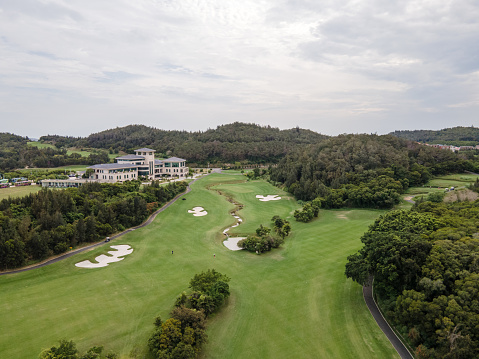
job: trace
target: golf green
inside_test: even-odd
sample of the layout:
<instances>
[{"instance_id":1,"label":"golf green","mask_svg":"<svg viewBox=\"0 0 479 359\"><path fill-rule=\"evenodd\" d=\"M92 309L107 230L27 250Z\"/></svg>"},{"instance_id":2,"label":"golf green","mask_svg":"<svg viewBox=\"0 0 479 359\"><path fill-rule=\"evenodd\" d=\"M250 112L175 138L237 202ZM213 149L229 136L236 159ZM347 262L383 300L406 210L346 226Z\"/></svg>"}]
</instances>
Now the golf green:
<instances>
[{"instance_id":1,"label":"golf green","mask_svg":"<svg viewBox=\"0 0 479 359\"><path fill-rule=\"evenodd\" d=\"M42 349L54 345L60 338L73 339L81 352L94 345L101 345L120 354L120 358L147 358L147 340L153 329L153 318L159 314L166 320L178 294L187 289L190 278L196 273L213 268L229 276L232 293L226 306L209 320L208 330L209 340L202 354L203 358L399 358L371 316L362 298L361 287L344 277L344 267L347 257L361 247L359 237L381 212L362 210L338 211L321 211L319 219L307 224L295 222L291 213L300 206L284 192L263 181L240 182L245 176L213 174L192 183L192 191L159 215L152 224L95 249L45 267L26 272L0 277L0 358L36 358ZM292 225L292 233L282 248L262 255L230 250L223 246L223 230L236 220L229 214L236 206L226 200L226 194L245 206L238 213L245 221L231 233L252 233L259 224L270 226L273 214L288 217ZM109 245L128 244L135 250L123 260L103 268L90 269L76 268L75 263L95 257L110 250ZM254 196L258 194L278 194L283 198L279 201L261 202ZM199 205L209 214L197 218L187 211Z\"/></svg>"}]
</instances>

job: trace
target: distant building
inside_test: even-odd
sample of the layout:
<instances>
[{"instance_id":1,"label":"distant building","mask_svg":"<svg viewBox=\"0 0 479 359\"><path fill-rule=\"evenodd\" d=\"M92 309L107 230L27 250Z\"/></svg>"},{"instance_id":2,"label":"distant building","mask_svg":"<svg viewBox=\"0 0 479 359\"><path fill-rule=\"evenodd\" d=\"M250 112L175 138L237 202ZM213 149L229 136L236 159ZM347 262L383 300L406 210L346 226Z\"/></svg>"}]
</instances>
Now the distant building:
<instances>
[{"instance_id":1,"label":"distant building","mask_svg":"<svg viewBox=\"0 0 479 359\"><path fill-rule=\"evenodd\" d=\"M167 178L186 178L190 170L186 165L186 160L181 158L173 157L161 160L155 158L155 150L146 148L136 149L134 154L122 156L116 158L117 163L100 164L94 165L86 168L93 170L88 179L84 179L74 180L70 179L66 180L42 180L42 187L58 187L62 188L69 187L77 187L86 182L113 183L139 179L144 176L150 180L157 180Z\"/></svg>"}]
</instances>

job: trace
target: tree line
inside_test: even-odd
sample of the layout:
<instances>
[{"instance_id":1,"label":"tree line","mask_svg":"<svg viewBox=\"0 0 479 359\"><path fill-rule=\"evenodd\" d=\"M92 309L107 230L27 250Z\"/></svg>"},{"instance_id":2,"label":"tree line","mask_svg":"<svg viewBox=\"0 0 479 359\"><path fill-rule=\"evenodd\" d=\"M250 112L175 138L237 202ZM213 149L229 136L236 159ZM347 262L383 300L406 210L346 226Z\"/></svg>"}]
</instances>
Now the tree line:
<instances>
[{"instance_id":1,"label":"tree line","mask_svg":"<svg viewBox=\"0 0 479 359\"><path fill-rule=\"evenodd\" d=\"M321 141L327 137L312 131L298 128L283 130L269 126L261 126L254 124L235 122L236 123L219 126L215 129L194 132L182 131L168 131L142 125L131 125L108 130L93 134L85 138L54 136L42 136L41 140L55 145L59 147L86 147L106 149L117 152L122 151L129 153L138 148L147 147L156 150L159 157L166 157L172 154L186 159L190 162L202 165L217 163L233 163L238 161L244 163L276 163L287 153L296 147Z\"/></svg>"},{"instance_id":2,"label":"tree line","mask_svg":"<svg viewBox=\"0 0 479 359\"><path fill-rule=\"evenodd\" d=\"M390 208L399 202L400 194L410 186L424 185L434 175L461 172L465 170L476 171L479 167L478 161L465 154L459 154L422 145L388 135L382 136L361 134L363 135L342 135L325 140L318 144L298 148L285 156L276 166L270 169L270 181L282 186L299 200L310 201L318 197L323 208L357 207L372 208Z\"/></svg>"},{"instance_id":3,"label":"tree line","mask_svg":"<svg viewBox=\"0 0 479 359\"><path fill-rule=\"evenodd\" d=\"M0 269L4 270L22 266L33 261L38 261L64 252L83 243L94 242L111 234L142 223L150 213L185 190L187 186L187 182L174 182L162 187L156 180L152 185L141 187L139 181L111 184L87 183L80 187L60 190L43 189L36 193L20 198L12 198L0 200Z\"/></svg>"},{"instance_id":4,"label":"tree line","mask_svg":"<svg viewBox=\"0 0 479 359\"><path fill-rule=\"evenodd\" d=\"M72 165L91 165L101 163L108 163L110 160L106 151L100 151L96 153L91 153L88 157L84 157L77 153L73 153L69 154L65 148L51 148L53 147L40 148L28 145L29 140L28 138L6 133L0 133L0 171L5 172L20 168L30 167L43 168L51 168Z\"/></svg>"},{"instance_id":5,"label":"tree line","mask_svg":"<svg viewBox=\"0 0 479 359\"><path fill-rule=\"evenodd\" d=\"M392 135L397 137L419 142L428 143L433 143L454 145L458 146L463 145L475 145L479 143L479 128L471 126L472 127L467 127L457 126L459 127L447 128L436 131L434 130L414 130L396 131L389 133Z\"/></svg>"},{"instance_id":6,"label":"tree line","mask_svg":"<svg viewBox=\"0 0 479 359\"><path fill-rule=\"evenodd\" d=\"M348 257L346 268L346 275L362 285L370 285L370 278L374 277L375 294L384 312L397 328L415 349L418 358L477 358L479 347L479 201L447 204L423 201L409 211L403 210L392 211L382 216L373 223L361 239L364 246L359 252Z\"/></svg>"}]
</instances>

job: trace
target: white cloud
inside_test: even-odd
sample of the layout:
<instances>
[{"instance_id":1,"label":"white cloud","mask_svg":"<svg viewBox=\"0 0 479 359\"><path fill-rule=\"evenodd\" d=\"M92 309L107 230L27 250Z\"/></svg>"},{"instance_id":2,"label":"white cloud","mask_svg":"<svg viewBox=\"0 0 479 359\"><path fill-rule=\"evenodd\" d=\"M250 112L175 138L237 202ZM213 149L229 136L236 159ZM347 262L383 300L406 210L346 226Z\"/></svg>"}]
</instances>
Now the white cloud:
<instances>
[{"instance_id":1,"label":"white cloud","mask_svg":"<svg viewBox=\"0 0 479 359\"><path fill-rule=\"evenodd\" d=\"M473 1L368 1L254 0L235 1L207 0L108 1L74 0L14 1L0 0L0 114L4 131L34 136L50 133L86 136L91 132L132 123L141 123L167 129L204 129L232 121L247 121L287 128L297 125L330 134L346 132L384 132L404 128L436 128L477 122L477 74L478 68L479 6Z\"/></svg>"}]
</instances>

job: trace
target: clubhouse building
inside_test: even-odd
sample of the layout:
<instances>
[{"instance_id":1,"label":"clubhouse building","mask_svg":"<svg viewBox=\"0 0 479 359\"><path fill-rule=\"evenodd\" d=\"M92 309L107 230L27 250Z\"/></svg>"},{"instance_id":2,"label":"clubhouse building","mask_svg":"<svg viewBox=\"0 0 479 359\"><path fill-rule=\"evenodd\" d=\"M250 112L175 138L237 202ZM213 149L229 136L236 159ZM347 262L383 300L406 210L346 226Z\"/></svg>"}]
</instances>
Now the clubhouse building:
<instances>
[{"instance_id":1,"label":"clubhouse building","mask_svg":"<svg viewBox=\"0 0 479 359\"><path fill-rule=\"evenodd\" d=\"M134 150L135 154L121 156L116 158L116 163L99 164L88 167L90 174L88 178L78 179L74 178L65 180L53 180L47 179L42 181L42 187L57 187L61 188L70 187L78 187L87 182L114 183L140 179L141 178L147 178L153 180L176 178L183 179L188 175L189 169L186 165L186 160L181 158L173 157L161 160L155 158L155 150L144 148Z\"/></svg>"}]
</instances>

